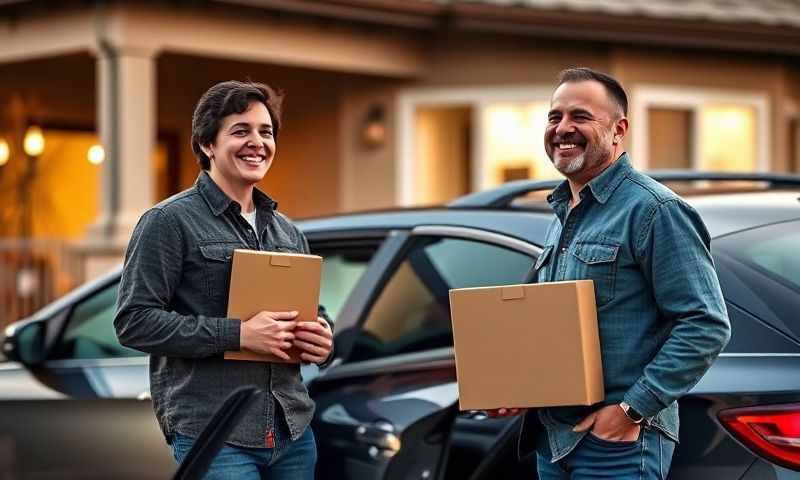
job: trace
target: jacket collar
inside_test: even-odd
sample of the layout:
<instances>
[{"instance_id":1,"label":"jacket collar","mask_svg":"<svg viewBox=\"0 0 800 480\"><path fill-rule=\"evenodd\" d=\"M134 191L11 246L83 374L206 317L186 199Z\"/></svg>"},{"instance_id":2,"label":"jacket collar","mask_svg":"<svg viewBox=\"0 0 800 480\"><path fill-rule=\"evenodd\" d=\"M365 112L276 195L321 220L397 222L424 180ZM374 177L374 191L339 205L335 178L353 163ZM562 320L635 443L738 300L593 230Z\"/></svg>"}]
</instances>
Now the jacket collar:
<instances>
[{"instance_id":1,"label":"jacket collar","mask_svg":"<svg viewBox=\"0 0 800 480\"><path fill-rule=\"evenodd\" d=\"M241 212L241 205L228 197L216 183L211 178L208 172L204 170L200 172L195 183L196 187L209 206L212 212L215 216L219 216L233 204L233 208L239 213ZM253 193L253 199L256 210L264 212L277 210L278 204L267 195L255 187Z\"/></svg>"}]
</instances>

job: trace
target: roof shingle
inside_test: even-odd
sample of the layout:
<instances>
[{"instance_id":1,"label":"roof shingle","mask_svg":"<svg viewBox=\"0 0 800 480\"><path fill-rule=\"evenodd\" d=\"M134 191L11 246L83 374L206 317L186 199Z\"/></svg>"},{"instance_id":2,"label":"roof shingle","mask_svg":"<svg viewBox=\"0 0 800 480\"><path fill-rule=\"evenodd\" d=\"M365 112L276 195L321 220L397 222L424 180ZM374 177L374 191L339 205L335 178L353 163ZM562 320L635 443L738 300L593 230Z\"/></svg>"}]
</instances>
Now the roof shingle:
<instances>
[{"instance_id":1,"label":"roof shingle","mask_svg":"<svg viewBox=\"0 0 800 480\"><path fill-rule=\"evenodd\" d=\"M709 21L721 23L751 23L774 26L785 26L800 28L800 0L428 0L440 4L475 4L492 5L500 7L521 7L546 11L571 11L583 13L594 13L617 16L642 17L696 21Z\"/></svg>"}]
</instances>

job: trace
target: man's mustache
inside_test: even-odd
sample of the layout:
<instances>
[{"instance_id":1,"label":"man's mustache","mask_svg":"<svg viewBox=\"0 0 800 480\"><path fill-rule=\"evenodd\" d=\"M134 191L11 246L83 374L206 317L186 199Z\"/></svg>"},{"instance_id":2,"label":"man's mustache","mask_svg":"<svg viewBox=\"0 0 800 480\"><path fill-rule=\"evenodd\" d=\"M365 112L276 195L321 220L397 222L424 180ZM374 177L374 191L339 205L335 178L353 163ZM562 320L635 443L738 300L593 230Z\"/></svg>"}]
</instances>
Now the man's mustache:
<instances>
[{"instance_id":1,"label":"man's mustache","mask_svg":"<svg viewBox=\"0 0 800 480\"><path fill-rule=\"evenodd\" d=\"M556 135L551 138L551 143L570 143L579 144L587 143L585 137L578 133L571 133L566 135Z\"/></svg>"}]
</instances>

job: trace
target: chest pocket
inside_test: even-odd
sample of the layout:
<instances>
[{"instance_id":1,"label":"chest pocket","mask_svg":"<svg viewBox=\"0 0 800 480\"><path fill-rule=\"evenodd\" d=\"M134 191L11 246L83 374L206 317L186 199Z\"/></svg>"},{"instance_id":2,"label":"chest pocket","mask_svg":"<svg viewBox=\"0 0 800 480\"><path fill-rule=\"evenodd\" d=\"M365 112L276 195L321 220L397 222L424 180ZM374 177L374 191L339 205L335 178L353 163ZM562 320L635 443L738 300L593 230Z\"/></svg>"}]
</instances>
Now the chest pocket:
<instances>
[{"instance_id":1,"label":"chest pocket","mask_svg":"<svg viewBox=\"0 0 800 480\"><path fill-rule=\"evenodd\" d=\"M589 242L577 242L572 254L578 259L575 278L593 280L595 290L597 307L599 308L609 303L614 298L617 267L617 258L619 245Z\"/></svg>"},{"instance_id":2,"label":"chest pocket","mask_svg":"<svg viewBox=\"0 0 800 480\"><path fill-rule=\"evenodd\" d=\"M207 290L206 294L211 298L216 300L221 299L225 300L224 304L227 304L228 293L232 263L233 251L237 248L244 248L239 242L221 241L223 242L208 241L203 243L199 246L201 255L203 258L203 267ZM223 315L227 312L216 312Z\"/></svg>"}]
</instances>

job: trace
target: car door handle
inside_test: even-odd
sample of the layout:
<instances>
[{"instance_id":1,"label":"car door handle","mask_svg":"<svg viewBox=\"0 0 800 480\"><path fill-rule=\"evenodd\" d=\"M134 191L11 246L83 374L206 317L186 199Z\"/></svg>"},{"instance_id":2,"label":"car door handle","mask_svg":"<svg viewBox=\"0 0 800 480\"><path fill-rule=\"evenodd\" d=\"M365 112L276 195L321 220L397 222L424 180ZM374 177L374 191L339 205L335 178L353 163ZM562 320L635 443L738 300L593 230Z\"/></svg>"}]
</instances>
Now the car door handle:
<instances>
[{"instance_id":1,"label":"car door handle","mask_svg":"<svg viewBox=\"0 0 800 480\"><path fill-rule=\"evenodd\" d=\"M399 451L400 447L400 439L395 433L395 428L390 422L382 421L377 421L370 424L361 424L356 427L355 436L357 442L364 444L370 447L370 456L376 456L381 453L386 456L391 456Z\"/></svg>"},{"instance_id":2,"label":"car door handle","mask_svg":"<svg viewBox=\"0 0 800 480\"><path fill-rule=\"evenodd\" d=\"M470 420L481 421L489 419L487 412L480 410L471 410L466 412L459 414L459 417Z\"/></svg>"}]
</instances>

